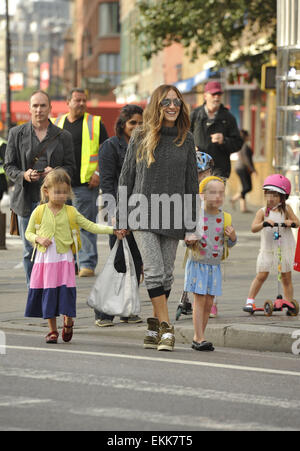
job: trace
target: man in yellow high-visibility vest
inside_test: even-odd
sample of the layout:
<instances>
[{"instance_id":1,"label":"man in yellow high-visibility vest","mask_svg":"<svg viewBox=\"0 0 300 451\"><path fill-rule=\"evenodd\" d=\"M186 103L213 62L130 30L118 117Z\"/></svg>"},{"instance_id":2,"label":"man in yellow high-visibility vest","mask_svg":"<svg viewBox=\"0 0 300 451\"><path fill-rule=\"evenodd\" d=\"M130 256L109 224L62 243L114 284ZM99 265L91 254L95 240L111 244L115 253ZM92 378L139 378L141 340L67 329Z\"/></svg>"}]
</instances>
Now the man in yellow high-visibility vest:
<instances>
[{"instance_id":1,"label":"man in yellow high-visibility vest","mask_svg":"<svg viewBox=\"0 0 300 451\"><path fill-rule=\"evenodd\" d=\"M97 200L99 193L99 186L98 155L100 146L108 137L107 131L101 120L101 116L93 116L87 113L87 96L84 90L79 88L73 88L67 99L67 104L69 109L69 113L52 120L57 126L70 132L72 134L76 164L76 169L72 184L75 197L73 203L80 213L95 223L98 212L97 207ZM82 247L79 253L79 260L78 264L80 269L79 274L80 277L89 277L94 276L94 272L98 262L97 243L97 236L81 230Z\"/></svg>"}]
</instances>

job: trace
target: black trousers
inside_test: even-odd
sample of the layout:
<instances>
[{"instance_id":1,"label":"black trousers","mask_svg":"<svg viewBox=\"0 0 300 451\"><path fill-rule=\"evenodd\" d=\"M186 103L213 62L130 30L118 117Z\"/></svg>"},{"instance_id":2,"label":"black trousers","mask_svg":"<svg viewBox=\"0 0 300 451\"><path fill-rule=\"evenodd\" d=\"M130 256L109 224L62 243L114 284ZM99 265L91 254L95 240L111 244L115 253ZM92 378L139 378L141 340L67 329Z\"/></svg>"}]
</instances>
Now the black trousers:
<instances>
[{"instance_id":1,"label":"black trousers","mask_svg":"<svg viewBox=\"0 0 300 451\"><path fill-rule=\"evenodd\" d=\"M237 169L236 172L238 175L241 181L242 185L242 190L241 195L242 199L245 199L247 193L249 193L252 189L252 184L251 175L248 171L247 169Z\"/></svg>"},{"instance_id":2,"label":"black trousers","mask_svg":"<svg viewBox=\"0 0 300 451\"><path fill-rule=\"evenodd\" d=\"M135 267L138 284L140 283L141 276L143 263L138 247L132 233L126 237L129 245L129 246L133 259ZM126 273L126 267L124 254L123 245L122 241L120 241L117 251L114 264L115 268L117 272ZM107 319L112 321L115 318L102 312L95 310L95 320ZM117 237L114 235L110 235L109 240L110 250L114 247Z\"/></svg>"},{"instance_id":3,"label":"black trousers","mask_svg":"<svg viewBox=\"0 0 300 451\"><path fill-rule=\"evenodd\" d=\"M2 200L4 193L8 191L8 187L6 178L5 174L0 174L0 200Z\"/></svg>"}]
</instances>

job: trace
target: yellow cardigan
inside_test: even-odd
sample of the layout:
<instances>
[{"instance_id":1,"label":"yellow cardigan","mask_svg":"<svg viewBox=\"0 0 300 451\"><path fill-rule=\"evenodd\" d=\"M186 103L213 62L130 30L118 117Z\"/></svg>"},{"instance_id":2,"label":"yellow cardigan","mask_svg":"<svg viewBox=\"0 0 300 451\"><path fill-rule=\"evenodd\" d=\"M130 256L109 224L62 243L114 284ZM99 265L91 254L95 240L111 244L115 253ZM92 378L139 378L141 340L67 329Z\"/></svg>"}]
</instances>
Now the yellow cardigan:
<instances>
[{"instance_id":1,"label":"yellow cardigan","mask_svg":"<svg viewBox=\"0 0 300 451\"><path fill-rule=\"evenodd\" d=\"M25 234L26 239L35 246L37 244L37 249L41 252L46 252L46 248L35 242L37 237L38 236L52 240L54 236L57 251L60 255L68 252L73 243L73 238L66 207L65 205L59 213L55 216L46 204L46 206L38 233L35 227L35 210L33 211ZM113 227L97 224L88 220L76 210L76 222L79 226L81 228L95 234L113 234Z\"/></svg>"}]
</instances>

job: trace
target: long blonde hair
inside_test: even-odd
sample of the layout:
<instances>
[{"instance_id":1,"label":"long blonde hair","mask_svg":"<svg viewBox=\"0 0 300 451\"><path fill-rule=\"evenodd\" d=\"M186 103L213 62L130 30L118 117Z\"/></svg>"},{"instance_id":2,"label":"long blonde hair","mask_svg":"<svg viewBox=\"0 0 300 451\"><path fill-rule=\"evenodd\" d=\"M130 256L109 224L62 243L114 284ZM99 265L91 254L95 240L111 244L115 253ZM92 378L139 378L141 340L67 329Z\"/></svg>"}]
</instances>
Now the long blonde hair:
<instances>
[{"instance_id":1,"label":"long blonde hair","mask_svg":"<svg viewBox=\"0 0 300 451\"><path fill-rule=\"evenodd\" d=\"M137 155L137 161L147 160L147 167L150 167L155 161L154 152L160 140L164 117L164 112L161 106L162 100L166 98L169 91L173 90L182 102L179 115L177 119L176 124L178 130L178 134L174 141L180 147L184 142L190 127L190 122L189 111L181 93L175 86L169 85L160 85L153 93L151 97L150 102L146 108L143 117L143 125L135 131L134 136L138 136L139 140Z\"/></svg>"},{"instance_id":2,"label":"long blonde hair","mask_svg":"<svg viewBox=\"0 0 300 451\"><path fill-rule=\"evenodd\" d=\"M48 190L59 184L61 184L65 183L68 185L69 189L69 199L73 199L73 193L71 185L71 179L67 172L63 169L61 168L57 168L53 170L52 170L45 178L40 191L41 195L41 204L46 203L49 201L48 197L46 193L46 190Z\"/></svg>"}]
</instances>

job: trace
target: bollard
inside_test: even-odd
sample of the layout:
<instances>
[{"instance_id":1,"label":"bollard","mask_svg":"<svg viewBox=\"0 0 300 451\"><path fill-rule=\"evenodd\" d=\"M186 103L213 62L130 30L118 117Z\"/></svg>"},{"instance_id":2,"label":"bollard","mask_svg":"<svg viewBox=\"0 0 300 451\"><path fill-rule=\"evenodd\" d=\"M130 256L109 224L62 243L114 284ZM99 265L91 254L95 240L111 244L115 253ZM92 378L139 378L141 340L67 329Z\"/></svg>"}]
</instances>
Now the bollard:
<instances>
[{"instance_id":1,"label":"bollard","mask_svg":"<svg viewBox=\"0 0 300 451\"><path fill-rule=\"evenodd\" d=\"M0 250L6 250L6 214L0 212Z\"/></svg>"}]
</instances>

